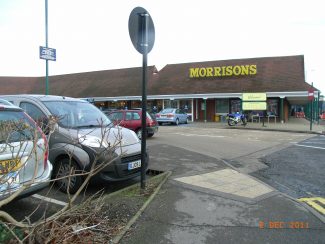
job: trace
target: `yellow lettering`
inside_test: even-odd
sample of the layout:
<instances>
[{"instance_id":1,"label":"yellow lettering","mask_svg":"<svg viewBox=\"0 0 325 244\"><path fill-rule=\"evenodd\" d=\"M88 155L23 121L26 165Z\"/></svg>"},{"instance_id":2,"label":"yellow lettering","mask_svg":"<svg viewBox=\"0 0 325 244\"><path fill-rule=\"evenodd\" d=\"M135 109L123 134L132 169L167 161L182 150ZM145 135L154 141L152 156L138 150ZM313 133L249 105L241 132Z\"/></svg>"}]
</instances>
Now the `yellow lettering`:
<instances>
[{"instance_id":1,"label":"yellow lettering","mask_svg":"<svg viewBox=\"0 0 325 244\"><path fill-rule=\"evenodd\" d=\"M247 65L243 66L245 65L241 65L241 75L249 75L249 67L251 66Z\"/></svg>"},{"instance_id":2,"label":"yellow lettering","mask_svg":"<svg viewBox=\"0 0 325 244\"><path fill-rule=\"evenodd\" d=\"M212 71L213 73L213 68L212 67L208 67L207 69L206 67L206 72L207 72L206 76L208 77L212 77L213 75Z\"/></svg>"},{"instance_id":3,"label":"yellow lettering","mask_svg":"<svg viewBox=\"0 0 325 244\"><path fill-rule=\"evenodd\" d=\"M200 67L199 72L200 77L205 77L207 72L206 69L207 68L201 68Z\"/></svg>"},{"instance_id":4,"label":"yellow lettering","mask_svg":"<svg viewBox=\"0 0 325 244\"><path fill-rule=\"evenodd\" d=\"M199 68L190 68L190 78L199 77L199 73L198 75L199 71Z\"/></svg>"},{"instance_id":5,"label":"yellow lettering","mask_svg":"<svg viewBox=\"0 0 325 244\"><path fill-rule=\"evenodd\" d=\"M233 66L227 66L226 69L226 74L227 76L231 76L233 74L232 67Z\"/></svg>"},{"instance_id":6,"label":"yellow lettering","mask_svg":"<svg viewBox=\"0 0 325 244\"><path fill-rule=\"evenodd\" d=\"M238 76L243 75L241 76L253 75L257 74L257 65L239 65L233 66L228 66L208 67L194 68L190 68L189 71L189 77L192 78L207 77L211 77L216 76L214 77L229 76L234 76L232 75Z\"/></svg>"},{"instance_id":7,"label":"yellow lettering","mask_svg":"<svg viewBox=\"0 0 325 244\"><path fill-rule=\"evenodd\" d=\"M250 75L254 75L257 74L257 66L255 65L250 65L250 69L249 67L250 71Z\"/></svg>"},{"instance_id":8,"label":"yellow lettering","mask_svg":"<svg viewBox=\"0 0 325 244\"><path fill-rule=\"evenodd\" d=\"M226 74L226 66L222 66L222 76L225 76Z\"/></svg>"},{"instance_id":9,"label":"yellow lettering","mask_svg":"<svg viewBox=\"0 0 325 244\"><path fill-rule=\"evenodd\" d=\"M221 76L221 72L220 74L221 68L219 67L214 67L214 76Z\"/></svg>"},{"instance_id":10,"label":"yellow lettering","mask_svg":"<svg viewBox=\"0 0 325 244\"><path fill-rule=\"evenodd\" d=\"M239 75L241 74L241 67L237 65L238 66L234 66L233 71L234 75L238 76Z\"/></svg>"}]
</instances>

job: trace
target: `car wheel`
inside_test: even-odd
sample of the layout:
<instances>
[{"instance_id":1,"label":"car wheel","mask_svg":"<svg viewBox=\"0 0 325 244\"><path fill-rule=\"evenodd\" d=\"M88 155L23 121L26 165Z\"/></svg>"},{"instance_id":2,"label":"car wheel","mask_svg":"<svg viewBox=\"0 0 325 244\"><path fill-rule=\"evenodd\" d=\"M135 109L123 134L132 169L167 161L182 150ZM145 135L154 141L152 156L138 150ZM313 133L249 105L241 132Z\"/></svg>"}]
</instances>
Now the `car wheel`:
<instances>
[{"instance_id":1,"label":"car wheel","mask_svg":"<svg viewBox=\"0 0 325 244\"><path fill-rule=\"evenodd\" d=\"M136 133L138 138L141 140L142 136L142 129L138 129Z\"/></svg>"},{"instance_id":2,"label":"car wheel","mask_svg":"<svg viewBox=\"0 0 325 244\"><path fill-rule=\"evenodd\" d=\"M179 125L179 119L177 118L175 122L175 125Z\"/></svg>"},{"instance_id":3,"label":"car wheel","mask_svg":"<svg viewBox=\"0 0 325 244\"><path fill-rule=\"evenodd\" d=\"M155 134L153 133L149 134L148 133L148 137L151 137Z\"/></svg>"},{"instance_id":4,"label":"car wheel","mask_svg":"<svg viewBox=\"0 0 325 244\"><path fill-rule=\"evenodd\" d=\"M158 122L158 125L162 125L162 122Z\"/></svg>"},{"instance_id":5,"label":"car wheel","mask_svg":"<svg viewBox=\"0 0 325 244\"><path fill-rule=\"evenodd\" d=\"M66 193L69 191L70 194L73 194L77 192L77 191L80 187L82 183L82 177L80 176L76 176L74 175L81 172L79 167L76 162L72 159L67 158L63 158L58 162L56 164L54 173L54 177L60 180L55 180L55 184L59 187L60 191ZM70 174L71 171L72 173L71 177L68 177ZM62 177L66 178L60 179Z\"/></svg>"}]
</instances>

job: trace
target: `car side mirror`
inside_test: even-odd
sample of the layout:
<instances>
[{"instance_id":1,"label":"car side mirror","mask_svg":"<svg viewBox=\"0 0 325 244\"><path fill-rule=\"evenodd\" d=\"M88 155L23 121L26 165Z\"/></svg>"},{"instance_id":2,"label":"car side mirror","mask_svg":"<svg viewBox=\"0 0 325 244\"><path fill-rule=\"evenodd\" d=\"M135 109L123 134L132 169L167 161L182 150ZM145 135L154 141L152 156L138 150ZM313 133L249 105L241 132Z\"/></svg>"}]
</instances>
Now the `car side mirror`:
<instances>
[{"instance_id":1,"label":"car side mirror","mask_svg":"<svg viewBox=\"0 0 325 244\"><path fill-rule=\"evenodd\" d=\"M57 124L60 119L58 118L60 117L50 115L49 117L43 117L39 118L36 122L37 124L41 129L45 135L48 135L55 130Z\"/></svg>"}]
</instances>

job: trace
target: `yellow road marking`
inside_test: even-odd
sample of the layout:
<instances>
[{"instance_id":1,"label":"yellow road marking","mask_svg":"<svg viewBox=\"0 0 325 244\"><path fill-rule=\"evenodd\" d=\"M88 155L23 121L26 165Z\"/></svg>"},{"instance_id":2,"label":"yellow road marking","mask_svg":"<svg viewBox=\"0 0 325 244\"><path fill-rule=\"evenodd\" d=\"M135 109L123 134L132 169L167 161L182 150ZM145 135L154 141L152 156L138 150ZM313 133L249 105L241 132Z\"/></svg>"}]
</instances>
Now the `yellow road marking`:
<instances>
[{"instance_id":1,"label":"yellow road marking","mask_svg":"<svg viewBox=\"0 0 325 244\"><path fill-rule=\"evenodd\" d=\"M325 206L325 198L319 197L314 197L310 198L303 198L297 199L301 202L305 202L306 203L324 215L325 215L325 208L318 203L320 203Z\"/></svg>"}]
</instances>

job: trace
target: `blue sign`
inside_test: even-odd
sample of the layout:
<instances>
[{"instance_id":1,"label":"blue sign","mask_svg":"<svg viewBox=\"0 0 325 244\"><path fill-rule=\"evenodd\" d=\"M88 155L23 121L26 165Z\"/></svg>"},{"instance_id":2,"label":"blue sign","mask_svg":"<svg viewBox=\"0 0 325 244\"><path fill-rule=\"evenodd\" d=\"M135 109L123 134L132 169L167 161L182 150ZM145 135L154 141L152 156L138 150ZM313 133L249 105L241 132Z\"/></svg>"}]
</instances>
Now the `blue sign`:
<instances>
[{"instance_id":1,"label":"blue sign","mask_svg":"<svg viewBox=\"0 0 325 244\"><path fill-rule=\"evenodd\" d=\"M56 61L56 49L52 48L49 48L40 46L40 59L50 60L52 61Z\"/></svg>"}]
</instances>

